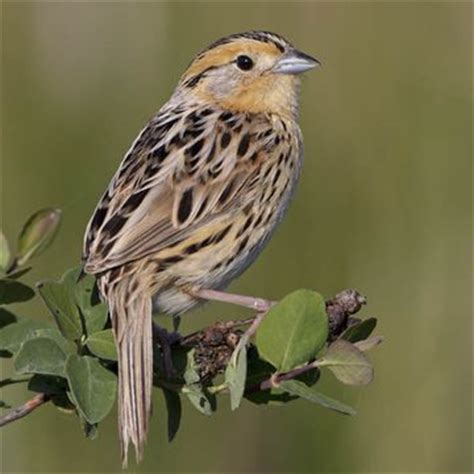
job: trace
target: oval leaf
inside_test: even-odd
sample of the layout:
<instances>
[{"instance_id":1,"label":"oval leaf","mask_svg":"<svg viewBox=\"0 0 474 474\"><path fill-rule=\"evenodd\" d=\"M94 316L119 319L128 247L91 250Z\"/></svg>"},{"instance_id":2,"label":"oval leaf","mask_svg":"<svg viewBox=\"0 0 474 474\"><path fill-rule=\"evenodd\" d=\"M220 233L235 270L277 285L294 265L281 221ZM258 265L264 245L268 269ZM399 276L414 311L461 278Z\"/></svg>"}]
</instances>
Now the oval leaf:
<instances>
[{"instance_id":1,"label":"oval leaf","mask_svg":"<svg viewBox=\"0 0 474 474\"><path fill-rule=\"evenodd\" d=\"M14 314L4 308L0 308L0 329L10 324L15 323L18 319Z\"/></svg>"},{"instance_id":2,"label":"oval leaf","mask_svg":"<svg viewBox=\"0 0 474 474\"><path fill-rule=\"evenodd\" d=\"M3 232L0 231L0 271L3 272L7 270L10 260L10 251L7 239L6 238L3 233Z\"/></svg>"},{"instance_id":3,"label":"oval leaf","mask_svg":"<svg viewBox=\"0 0 474 474\"><path fill-rule=\"evenodd\" d=\"M71 353L75 346L65 339L57 328L49 326L50 327L35 330L31 335L30 339L39 337L43 337L51 339L55 341L59 346L66 354Z\"/></svg>"},{"instance_id":4,"label":"oval leaf","mask_svg":"<svg viewBox=\"0 0 474 474\"><path fill-rule=\"evenodd\" d=\"M347 385L365 385L369 383L373 380L373 368L370 362L363 352L352 344L344 340L337 340L331 344L323 358L319 361L318 365L327 367L331 370L338 380Z\"/></svg>"},{"instance_id":5,"label":"oval leaf","mask_svg":"<svg viewBox=\"0 0 474 474\"><path fill-rule=\"evenodd\" d=\"M81 309L83 315L86 328L87 334L91 335L97 332L99 332L103 329L108 318L108 308L105 303L101 303L94 306L92 306L86 309L82 308Z\"/></svg>"},{"instance_id":6,"label":"oval leaf","mask_svg":"<svg viewBox=\"0 0 474 474\"><path fill-rule=\"evenodd\" d=\"M61 211L57 209L46 208L38 211L30 217L23 227L18 240L18 248L16 258L17 264L21 266L34 256L43 252L51 243L57 233L61 218Z\"/></svg>"},{"instance_id":7,"label":"oval leaf","mask_svg":"<svg viewBox=\"0 0 474 474\"><path fill-rule=\"evenodd\" d=\"M35 374L30 378L28 385L28 390L38 393L45 393L49 395L55 395L60 394L65 392L67 388L67 383L65 379L61 377L39 374Z\"/></svg>"},{"instance_id":8,"label":"oval leaf","mask_svg":"<svg viewBox=\"0 0 474 474\"><path fill-rule=\"evenodd\" d=\"M326 342L328 335L328 320L325 309L324 299L318 293L308 290L298 290L288 295L269 311L259 328L256 335L256 342L260 355L275 366L281 372L287 371L308 361L316 356Z\"/></svg>"},{"instance_id":9,"label":"oval leaf","mask_svg":"<svg viewBox=\"0 0 474 474\"><path fill-rule=\"evenodd\" d=\"M26 341L22 346L14 361L15 370L19 373L31 373L52 375L56 375L60 376L64 375L64 371L66 355L62 348L53 339L45 337L40 337Z\"/></svg>"},{"instance_id":10,"label":"oval leaf","mask_svg":"<svg viewBox=\"0 0 474 474\"><path fill-rule=\"evenodd\" d=\"M86 342L87 346L92 353L97 356L101 358L115 361L118 360L116 347L113 333L111 329L101 331L97 332L88 337Z\"/></svg>"},{"instance_id":11,"label":"oval leaf","mask_svg":"<svg viewBox=\"0 0 474 474\"><path fill-rule=\"evenodd\" d=\"M351 407L329 397L310 388L303 383L295 380L288 380L280 383L279 386L290 394L300 397L329 409L348 415L355 415L356 411Z\"/></svg>"},{"instance_id":12,"label":"oval leaf","mask_svg":"<svg viewBox=\"0 0 474 474\"><path fill-rule=\"evenodd\" d=\"M381 336L373 336L364 340L356 342L354 345L360 350L364 352L365 352L377 346L383 342L383 337Z\"/></svg>"},{"instance_id":13,"label":"oval leaf","mask_svg":"<svg viewBox=\"0 0 474 474\"><path fill-rule=\"evenodd\" d=\"M230 394L231 409L234 410L238 408L243 397L246 383L247 365L247 354L245 342L238 344L233 353L225 371L225 382L229 390Z\"/></svg>"},{"instance_id":14,"label":"oval leaf","mask_svg":"<svg viewBox=\"0 0 474 474\"><path fill-rule=\"evenodd\" d=\"M372 317L361 321L348 327L338 338L343 339L353 343L359 341L363 340L368 338L375 328L377 323L377 319Z\"/></svg>"},{"instance_id":15,"label":"oval leaf","mask_svg":"<svg viewBox=\"0 0 474 474\"><path fill-rule=\"evenodd\" d=\"M31 299L35 296L34 290L28 286L20 282L14 280L6 279L0 279L0 304L8 304L27 301Z\"/></svg>"},{"instance_id":16,"label":"oval leaf","mask_svg":"<svg viewBox=\"0 0 474 474\"><path fill-rule=\"evenodd\" d=\"M216 408L216 399L214 394L211 394L206 390L199 384L194 384L192 385L187 385L183 387L182 392L186 395L193 406L204 415L208 416L212 415Z\"/></svg>"},{"instance_id":17,"label":"oval leaf","mask_svg":"<svg viewBox=\"0 0 474 474\"><path fill-rule=\"evenodd\" d=\"M96 285L96 279L94 276L82 273L82 269L78 267L72 269L65 273L62 279L63 284L67 286L72 297L76 303L80 310L86 330L86 334L90 335L103 329L107 320L108 314L108 310L107 305L100 300Z\"/></svg>"},{"instance_id":18,"label":"oval leaf","mask_svg":"<svg viewBox=\"0 0 474 474\"><path fill-rule=\"evenodd\" d=\"M41 296L54 318L63 336L70 340L79 340L82 334L82 325L79 311L75 301L74 293L74 289L66 280L68 273L61 281L57 282L53 281L48 281L42 282L37 285L38 290Z\"/></svg>"},{"instance_id":19,"label":"oval leaf","mask_svg":"<svg viewBox=\"0 0 474 474\"><path fill-rule=\"evenodd\" d=\"M194 358L195 349L193 349L187 353L187 363L184 375L184 379L186 383L181 392L186 395L193 406L202 413L208 416L212 415L216 408L216 399L214 394L211 394L205 389L200 381L200 377L197 371L196 364Z\"/></svg>"},{"instance_id":20,"label":"oval leaf","mask_svg":"<svg viewBox=\"0 0 474 474\"><path fill-rule=\"evenodd\" d=\"M101 365L97 359L87 356L82 356L72 355L67 359L66 366L66 374L73 400L78 409L87 421L92 424L97 423L103 419L110 411L115 401L117 383L116 376Z\"/></svg>"},{"instance_id":21,"label":"oval leaf","mask_svg":"<svg viewBox=\"0 0 474 474\"><path fill-rule=\"evenodd\" d=\"M25 318L22 318L17 321L6 326L0 329L0 350L9 352L13 354L17 353L23 343L28 340L37 336L37 331L51 329L48 324L40 321L36 321Z\"/></svg>"},{"instance_id":22,"label":"oval leaf","mask_svg":"<svg viewBox=\"0 0 474 474\"><path fill-rule=\"evenodd\" d=\"M171 442L175 437L179 428L181 419L182 412L182 408L181 401L179 394L171 390L163 389L167 409L168 417L168 441Z\"/></svg>"},{"instance_id":23,"label":"oval leaf","mask_svg":"<svg viewBox=\"0 0 474 474\"><path fill-rule=\"evenodd\" d=\"M14 270L8 273L8 278L11 280L16 280L20 278L29 272L32 268L33 267L25 267L20 269Z\"/></svg>"}]
</instances>

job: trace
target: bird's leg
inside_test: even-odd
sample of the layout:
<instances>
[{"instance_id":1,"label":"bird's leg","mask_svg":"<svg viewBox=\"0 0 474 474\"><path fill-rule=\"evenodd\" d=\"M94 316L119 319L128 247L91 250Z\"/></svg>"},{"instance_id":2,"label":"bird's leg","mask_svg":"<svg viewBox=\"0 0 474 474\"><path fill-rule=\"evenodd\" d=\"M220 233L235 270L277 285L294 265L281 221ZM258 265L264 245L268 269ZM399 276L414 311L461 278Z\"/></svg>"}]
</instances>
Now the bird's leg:
<instances>
[{"instance_id":1,"label":"bird's leg","mask_svg":"<svg viewBox=\"0 0 474 474\"><path fill-rule=\"evenodd\" d=\"M255 310L257 314L249 327L242 336L243 341L248 341L255 333L268 312L276 302L270 300L242 295L228 293L215 290L195 288L188 293L194 296L203 299L233 304Z\"/></svg>"},{"instance_id":2,"label":"bird's leg","mask_svg":"<svg viewBox=\"0 0 474 474\"><path fill-rule=\"evenodd\" d=\"M216 301L233 304L252 309L260 313L266 313L275 303L274 301L248 296L229 293L221 291L197 288L193 288L187 292L196 297L207 300Z\"/></svg>"},{"instance_id":3,"label":"bird's leg","mask_svg":"<svg viewBox=\"0 0 474 474\"><path fill-rule=\"evenodd\" d=\"M153 332L162 350L163 360L163 366L166 378L172 378L178 373L174 367L173 363L171 350L171 346L174 341L173 336L178 333L174 333L170 334L166 329L162 328L157 324L153 322Z\"/></svg>"}]
</instances>

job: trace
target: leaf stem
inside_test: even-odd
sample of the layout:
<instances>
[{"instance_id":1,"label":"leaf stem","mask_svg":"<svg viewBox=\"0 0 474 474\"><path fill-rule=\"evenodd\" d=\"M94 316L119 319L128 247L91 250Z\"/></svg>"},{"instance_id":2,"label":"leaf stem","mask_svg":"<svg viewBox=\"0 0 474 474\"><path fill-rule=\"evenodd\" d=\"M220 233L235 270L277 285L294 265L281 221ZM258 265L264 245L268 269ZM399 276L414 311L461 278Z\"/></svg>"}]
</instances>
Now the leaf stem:
<instances>
[{"instance_id":1,"label":"leaf stem","mask_svg":"<svg viewBox=\"0 0 474 474\"><path fill-rule=\"evenodd\" d=\"M269 378L261 382L246 389L246 393L254 393L259 391L263 391L278 387L280 382L293 379L304 373L305 373L319 366L318 361L314 361L296 368L284 373L276 373L272 374Z\"/></svg>"}]
</instances>

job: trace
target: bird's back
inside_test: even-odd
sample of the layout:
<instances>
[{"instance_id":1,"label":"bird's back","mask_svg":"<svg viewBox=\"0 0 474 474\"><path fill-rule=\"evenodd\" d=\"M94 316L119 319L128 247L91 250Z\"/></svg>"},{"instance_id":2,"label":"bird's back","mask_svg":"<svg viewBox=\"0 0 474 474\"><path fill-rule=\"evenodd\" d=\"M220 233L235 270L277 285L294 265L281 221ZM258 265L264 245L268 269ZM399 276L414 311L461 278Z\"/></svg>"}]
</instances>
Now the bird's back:
<instances>
[{"instance_id":1,"label":"bird's back","mask_svg":"<svg viewBox=\"0 0 474 474\"><path fill-rule=\"evenodd\" d=\"M193 300L183 294L182 302L176 293L188 285L198 285L210 288L222 288L249 266L264 246L286 209L299 173L301 150L300 132L296 122L269 114L236 113L196 103L193 107L165 106L141 133L124 159L91 219L85 241L85 270L94 273L108 272L122 278L127 268L133 273L133 262L147 260L155 269L155 293L163 290L157 301L161 309L178 314L193 304Z\"/></svg>"}]
</instances>

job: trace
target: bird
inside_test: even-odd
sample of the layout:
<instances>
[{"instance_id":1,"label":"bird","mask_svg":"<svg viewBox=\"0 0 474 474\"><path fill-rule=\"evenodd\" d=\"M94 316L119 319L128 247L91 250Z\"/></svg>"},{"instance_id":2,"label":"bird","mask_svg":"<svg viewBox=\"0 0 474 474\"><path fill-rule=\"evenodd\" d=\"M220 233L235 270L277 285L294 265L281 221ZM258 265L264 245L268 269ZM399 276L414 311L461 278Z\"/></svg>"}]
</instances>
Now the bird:
<instances>
[{"instance_id":1,"label":"bird","mask_svg":"<svg viewBox=\"0 0 474 474\"><path fill-rule=\"evenodd\" d=\"M297 49L281 35L266 31L248 31L227 36L216 41L196 55L183 74L170 98L149 121L128 150L95 209L86 230L83 251L83 271L95 275L102 298L107 302L118 355L118 426L122 463L126 467L129 444L134 444L137 462L142 459L150 421L153 378L152 313L156 311L177 317L208 298L239 303L239 297L227 296L223 290L253 262L265 246L285 214L293 196L301 169L303 153L302 133L298 124L298 106L301 74L319 65L319 61Z\"/></svg>"}]
</instances>

